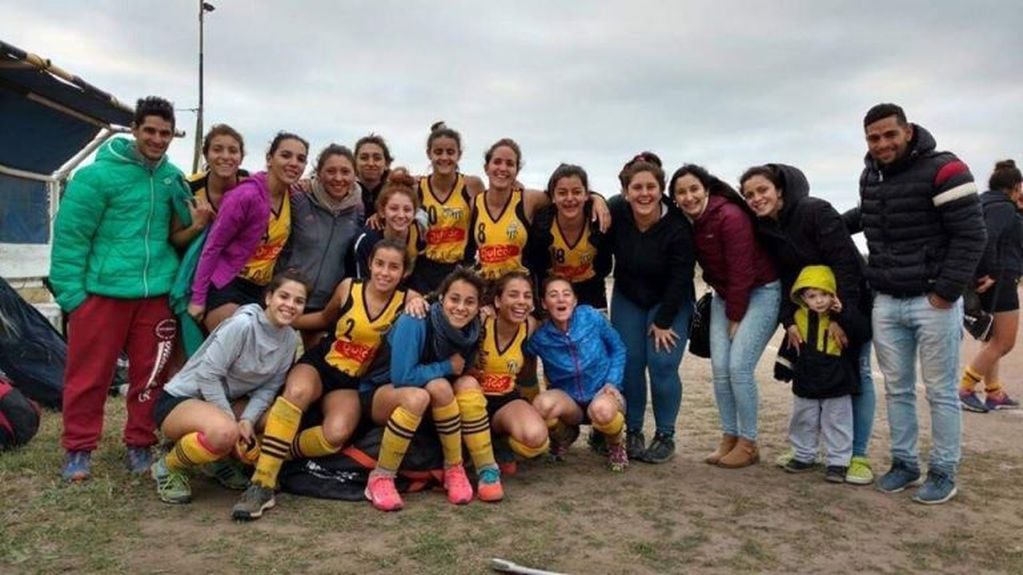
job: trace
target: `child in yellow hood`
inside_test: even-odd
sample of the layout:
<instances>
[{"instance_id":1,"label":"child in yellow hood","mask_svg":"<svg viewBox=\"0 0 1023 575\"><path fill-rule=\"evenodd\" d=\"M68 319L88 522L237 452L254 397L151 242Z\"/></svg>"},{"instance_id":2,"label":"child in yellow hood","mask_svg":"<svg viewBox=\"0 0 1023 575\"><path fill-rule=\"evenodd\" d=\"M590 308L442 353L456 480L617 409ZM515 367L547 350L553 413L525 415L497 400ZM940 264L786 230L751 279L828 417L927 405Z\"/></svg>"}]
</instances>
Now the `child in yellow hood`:
<instances>
[{"instance_id":1,"label":"child in yellow hood","mask_svg":"<svg viewBox=\"0 0 1023 575\"><path fill-rule=\"evenodd\" d=\"M813 470L818 448L818 436L823 439L826 455L825 480L838 483L844 482L852 451L852 394L858 392L857 356L860 344L869 339L869 326L866 321L848 322L843 326L848 342L843 346L829 328L833 315L841 312L843 303L838 299L835 275L828 266L812 265L802 269L789 294L799 306L794 317L801 341L794 344L787 339L780 352L775 371L776 378L793 381L794 404L789 434L794 456L783 468L791 473Z\"/></svg>"}]
</instances>

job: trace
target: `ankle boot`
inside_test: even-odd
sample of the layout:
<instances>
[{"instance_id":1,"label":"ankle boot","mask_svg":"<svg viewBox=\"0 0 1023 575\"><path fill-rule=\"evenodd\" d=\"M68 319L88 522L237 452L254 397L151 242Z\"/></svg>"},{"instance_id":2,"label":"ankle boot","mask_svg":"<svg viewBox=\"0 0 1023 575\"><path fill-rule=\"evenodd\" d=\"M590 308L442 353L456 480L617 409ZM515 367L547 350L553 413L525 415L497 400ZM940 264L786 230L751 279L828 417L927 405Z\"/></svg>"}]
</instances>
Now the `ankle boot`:
<instances>
[{"instance_id":1,"label":"ankle boot","mask_svg":"<svg viewBox=\"0 0 1023 575\"><path fill-rule=\"evenodd\" d=\"M759 462L759 454L756 442L743 438L739 438L734 448L726 455L721 458L718 462L718 466L726 468L739 468L748 466Z\"/></svg>"},{"instance_id":2,"label":"ankle boot","mask_svg":"<svg viewBox=\"0 0 1023 575\"><path fill-rule=\"evenodd\" d=\"M726 434L724 434L717 449L706 457L704 461L709 464L715 465L726 455L732 451L738 440L737 436Z\"/></svg>"}]
</instances>

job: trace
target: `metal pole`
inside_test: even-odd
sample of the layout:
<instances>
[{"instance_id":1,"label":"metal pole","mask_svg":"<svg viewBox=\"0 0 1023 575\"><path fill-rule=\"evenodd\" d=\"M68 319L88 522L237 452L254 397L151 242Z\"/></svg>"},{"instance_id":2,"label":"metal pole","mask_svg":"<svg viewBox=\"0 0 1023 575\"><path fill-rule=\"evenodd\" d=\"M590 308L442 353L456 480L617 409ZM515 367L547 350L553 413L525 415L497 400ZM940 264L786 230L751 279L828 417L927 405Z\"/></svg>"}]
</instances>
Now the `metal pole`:
<instances>
[{"instance_id":1,"label":"metal pole","mask_svg":"<svg viewBox=\"0 0 1023 575\"><path fill-rule=\"evenodd\" d=\"M198 4L199 10L199 96L197 113L196 118L196 124L194 150L192 173L198 173L201 152L203 133L203 56L204 34L204 16L205 8L203 0L199 0Z\"/></svg>"}]
</instances>

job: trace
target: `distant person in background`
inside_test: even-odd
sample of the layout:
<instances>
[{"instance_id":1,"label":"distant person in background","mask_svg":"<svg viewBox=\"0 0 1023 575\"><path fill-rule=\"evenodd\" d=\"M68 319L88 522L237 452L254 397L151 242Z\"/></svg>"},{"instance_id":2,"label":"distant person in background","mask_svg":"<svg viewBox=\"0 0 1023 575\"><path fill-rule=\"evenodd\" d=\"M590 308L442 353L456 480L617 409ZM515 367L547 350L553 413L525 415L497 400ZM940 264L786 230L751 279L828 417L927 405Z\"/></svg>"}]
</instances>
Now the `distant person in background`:
<instances>
[{"instance_id":1,"label":"distant person in background","mask_svg":"<svg viewBox=\"0 0 1023 575\"><path fill-rule=\"evenodd\" d=\"M309 280L311 288L305 310L309 313L323 310L342 279L353 276L355 271L350 255L350 250L359 232L359 220L362 210L362 202L356 180L354 156L348 148L337 144L330 144L322 150L317 158L315 170L316 177L311 181L309 193L295 192L290 194L291 232L279 258L277 269L294 269ZM316 345L324 334L321 330L302 329L304 349L310 349Z\"/></svg>"},{"instance_id":2,"label":"distant person in background","mask_svg":"<svg viewBox=\"0 0 1023 575\"><path fill-rule=\"evenodd\" d=\"M393 158L384 138L377 134L372 133L359 139L354 146L355 166L357 181L360 187L363 210L360 225L368 218L375 213L377 199L386 181Z\"/></svg>"},{"instance_id":3,"label":"distant person in background","mask_svg":"<svg viewBox=\"0 0 1023 575\"><path fill-rule=\"evenodd\" d=\"M879 490L892 494L921 483L921 473L918 461L916 399L916 367L918 359L931 413L932 443L927 479L914 495L914 502L939 505L956 495L956 475L961 457L961 414L957 390L963 314L961 296L973 276L987 239L977 189L968 167L952 153L937 151L934 137L922 127L908 122L902 107L888 103L875 105L866 113L863 124L868 151L860 181L860 206L845 217L851 232L863 231L868 245L867 281L878 292L872 312L873 339L879 365L885 378L892 457L892 468L876 482Z\"/></svg>"},{"instance_id":4,"label":"distant person in background","mask_svg":"<svg viewBox=\"0 0 1023 575\"><path fill-rule=\"evenodd\" d=\"M68 349L63 400L63 446L67 453L62 473L65 481L83 481L91 476L91 456L101 437L104 406L119 354L126 350L129 361L129 384L124 441L127 446L127 467L134 474L145 474L152 462L151 446L156 443L153 407L178 330L166 297L174 280L180 260L169 240L173 214L190 225L187 203L190 196L182 172L167 160L166 153L174 134L175 118L172 103L153 96L138 100L132 127L133 139L115 138L102 147L93 163L77 172L68 185L54 224L50 278L58 304L69 315Z\"/></svg>"},{"instance_id":5,"label":"distant person in background","mask_svg":"<svg viewBox=\"0 0 1023 575\"><path fill-rule=\"evenodd\" d=\"M262 302L262 295L271 278L277 259L291 233L290 187L297 182L306 166L308 143L297 135L280 131L272 141L266 156L267 171L257 173L245 180L225 196L213 225L210 229L196 269L188 313L197 319L201 318L207 330L211 331L243 304Z\"/></svg>"},{"instance_id":6,"label":"distant person in background","mask_svg":"<svg viewBox=\"0 0 1023 575\"><path fill-rule=\"evenodd\" d=\"M714 290L710 322L710 348L714 392L723 432L718 448L705 458L705 462L725 468L742 468L759 462L758 435L758 386L753 371L776 329L781 297L781 287L774 263L756 236L753 218L739 194L727 184L700 166L688 164L678 169L671 177L668 188L675 203L692 224L696 256L706 282Z\"/></svg>"},{"instance_id":7,"label":"distant person in background","mask_svg":"<svg viewBox=\"0 0 1023 575\"><path fill-rule=\"evenodd\" d=\"M1023 268L1023 233L1017 207L1023 186L1023 175L1013 160L1004 160L997 163L989 181L989 190L980 195L988 238L983 258L978 266L976 290L980 295L982 309L993 314L992 335L965 369L960 382L959 399L964 410L985 413L991 410L1017 409L1020 404L1006 393L1000 380L999 361L1014 348L1019 324L1019 301L1017 285ZM985 399L982 403L975 390L982 380L984 384Z\"/></svg>"}]
</instances>

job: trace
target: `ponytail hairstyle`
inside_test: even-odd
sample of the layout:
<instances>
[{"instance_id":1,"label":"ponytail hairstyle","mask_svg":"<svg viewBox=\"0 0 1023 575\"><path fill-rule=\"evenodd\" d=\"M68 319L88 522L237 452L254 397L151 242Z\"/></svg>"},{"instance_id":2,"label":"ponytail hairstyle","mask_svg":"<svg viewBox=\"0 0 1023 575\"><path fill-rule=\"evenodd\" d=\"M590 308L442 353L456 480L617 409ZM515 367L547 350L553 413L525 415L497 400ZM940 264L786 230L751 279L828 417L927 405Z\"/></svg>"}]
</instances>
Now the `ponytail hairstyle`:
<instances>
[{"instance_id":1,"label":"ponytail hairstyle","mask_svg":"<svg viewBox=\"0 0 1023 575\"><path fill-rule=\"evenodd\" d=\"M389 172L386 182L377 198L375 205L377 213L383 213L384 209L390 198L397 194L402 194L407 196L411 200L413 207L413 211L418 210L420 206L418 194L416 190L418 182L403 169L397 168Z\"/></svg>"},{"instance_id":2,"label":"ponytail hairstyle","mask_svg":"<svg viewBox=\"0 0 1023 575\"><path fill-rule=\"evenodd\" d=\"M283 141L290 140L295 140L301 143L305 148L308 153L309 144L307 140L293 133L284 131L279 131L274 137L271 142L267 154L267 158L270 158L277 150Z\"/></svg>"},{"instance_id":3,"label":"ponytail hairstyle","mask_svg":"<svg viewBox=\"0 0 1023 575\"><path fill-rule=\"evenodd\" d=\"M994 170L989 179L989 190L996 190L1008 193L1014 188L1023 182L1023 174L1012 159L997 161Z\"/></svg>"},{"instance_id":4,"label":"ponytail hairstyle","mask_svg":"<svg viewBox=\"0 0 1023 575\"><path fill-rule=\"evenodd\" d=\"M454 140L460 153L462 149L462 142L460 132L448 127L444 121L438 121L430 126L430 133L428 137L426 146L428 153L431 148L434 141L437 139L446 137Z\"/></svg>"}]
</instances>

